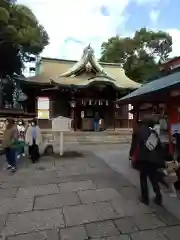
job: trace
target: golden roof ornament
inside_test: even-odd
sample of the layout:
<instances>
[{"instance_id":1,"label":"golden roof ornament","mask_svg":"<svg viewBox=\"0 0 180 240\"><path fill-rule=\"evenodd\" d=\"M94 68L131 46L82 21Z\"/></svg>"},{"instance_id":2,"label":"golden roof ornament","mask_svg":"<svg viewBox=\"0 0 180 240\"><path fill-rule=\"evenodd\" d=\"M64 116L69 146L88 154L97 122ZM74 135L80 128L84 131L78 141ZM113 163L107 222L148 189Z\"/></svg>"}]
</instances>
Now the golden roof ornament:
<instances>
[{"instance_id":1,"label":"golden roof ornament","mask_svg":"<svg viewBox=\"0 0 180 240\"><path fill-rule=\"evenodd\" d=\"M92 66L90 62L88 62L85 67L86 68L86 72L88 72L88 73L92 71Z\"/></svg>"}]
</instances>

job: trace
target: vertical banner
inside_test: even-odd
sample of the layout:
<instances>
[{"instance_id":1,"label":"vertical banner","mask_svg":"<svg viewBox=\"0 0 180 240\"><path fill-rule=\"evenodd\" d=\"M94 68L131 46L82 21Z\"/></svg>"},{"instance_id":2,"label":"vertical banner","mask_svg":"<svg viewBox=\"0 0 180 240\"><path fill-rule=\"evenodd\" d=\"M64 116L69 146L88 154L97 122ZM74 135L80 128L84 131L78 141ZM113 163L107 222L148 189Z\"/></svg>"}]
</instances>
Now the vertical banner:
<instances>
[{"instance_id":1,"label":"vertical banner","mask_svg":"<svg viewBox=\"0 0 180 240\"><path fill-rule=\"evenodd\" d=\"M38 97L37 100L37 105L38 115L38 119L49 119L50 115L49 117L50 103L50 102L48 97Z\"/></svg>"},{"instance_id":2,"label":"vertical banner","mask_svg":"<svg viewBox=\"0 0 180 240\"><path fill-rule=\"evenodd\" d=\"M133 119L133 114L129 112L133 109L133 106L130 104L128 104L128 119Z\"/></svg>"}]
</instances>

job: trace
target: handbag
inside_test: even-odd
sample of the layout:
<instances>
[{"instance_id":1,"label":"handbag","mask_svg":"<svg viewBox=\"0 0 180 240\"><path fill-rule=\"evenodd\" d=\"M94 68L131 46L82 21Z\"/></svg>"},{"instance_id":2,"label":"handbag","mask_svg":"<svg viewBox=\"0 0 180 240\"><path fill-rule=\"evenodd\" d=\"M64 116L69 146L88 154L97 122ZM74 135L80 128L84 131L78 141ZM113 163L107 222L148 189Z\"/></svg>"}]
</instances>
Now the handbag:
<instances>
[{"instance_id":1,"label":"handbag","mask_svg":"<svg viewBox=\"0 0 180 240\"><path fill-rule=\"evenodd\" d=\"M19 147L19 141L17 140L13 140L11 144L11 148L18 149L19 149L20 145Z\"/></svg>"},{"instance_id":2,"label":"handbag","mask_svg":"<svg viewBox=\"0 0 180 240\"><path fill-rule=\"evenodd\" d=\"M14 140L13 139L11 146L12 148L17 149L23 149L21 148L25 146L25 142L24 141Z\"/></svg>"}]
</instances>

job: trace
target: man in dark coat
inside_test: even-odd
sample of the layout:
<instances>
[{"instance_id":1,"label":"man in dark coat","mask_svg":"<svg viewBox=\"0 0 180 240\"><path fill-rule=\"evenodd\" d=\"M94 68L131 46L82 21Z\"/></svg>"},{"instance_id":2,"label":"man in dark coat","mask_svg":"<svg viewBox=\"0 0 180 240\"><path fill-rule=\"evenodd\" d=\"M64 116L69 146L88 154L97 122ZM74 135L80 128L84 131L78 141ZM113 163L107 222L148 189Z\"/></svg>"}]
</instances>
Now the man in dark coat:
<instances>
[{"instance_id":1,"label":"man in dark coat","mask_svg":"<svg viewBox=\"0 0 180 240\"><path fill-rule=\"evenodd\" d=\"M142 198L141 201L146 204L148 205L149 203L149 196L147 178L149 178L156 196L154 200L156 204L161 205L162 203L162 197L159 185L158 183L159 179L158 172L157 170L165 167L165 163L163 158L162 155L162 149L160 140L157 133L153 130L153 129L155 122L151 119L144 119L141 126L138 131L137 135L138 153L138 157L137 159L138 163L138 167L140 174L140 178L141 194Z\"/></svg>"}]
</instances>

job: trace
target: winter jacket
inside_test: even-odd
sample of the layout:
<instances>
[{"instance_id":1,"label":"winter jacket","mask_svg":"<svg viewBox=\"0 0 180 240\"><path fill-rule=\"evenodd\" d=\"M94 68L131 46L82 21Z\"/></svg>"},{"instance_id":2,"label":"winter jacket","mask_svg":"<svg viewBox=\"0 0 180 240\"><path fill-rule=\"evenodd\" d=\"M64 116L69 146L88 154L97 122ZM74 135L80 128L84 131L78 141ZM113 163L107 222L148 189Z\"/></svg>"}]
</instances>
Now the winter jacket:
<instances>
[{"instance_id":1,"label":"winter jacket","mask_svg":"<svg viewBox=\"0 0 180 240\"><path fill-rule=\"evenodd\" d=\"M3 148L7 148L12 146L14 141L16 141L18 137L18 134L17 127L14 125L12 128L8 129L5 130L3 136L2 142L2 146Z\"/></svg>"},{"instance_id":2,"label":"winter jacket","mask_svg":"<svg viewBox=\"0 0 180 240\"><path fill-rule=\"evenodd\" d=\"M33 141L32 130L32 126L29 126L26 132L25 139L26 143L31 146L33 145ZM39 146L42 142L42 137L40 128L37 126L36 127L36 136L35 143Z\"/></svg>"}]
</instances>

